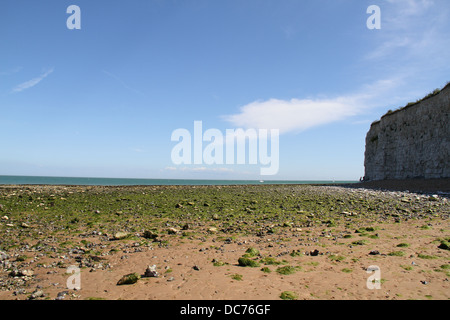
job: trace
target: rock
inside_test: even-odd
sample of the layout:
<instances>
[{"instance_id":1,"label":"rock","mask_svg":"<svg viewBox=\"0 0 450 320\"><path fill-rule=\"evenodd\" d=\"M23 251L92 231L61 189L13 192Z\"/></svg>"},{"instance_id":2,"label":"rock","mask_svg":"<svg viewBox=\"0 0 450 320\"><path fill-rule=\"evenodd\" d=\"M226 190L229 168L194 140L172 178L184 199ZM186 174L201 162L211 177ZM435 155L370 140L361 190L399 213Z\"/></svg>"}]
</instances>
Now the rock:
<instances>
[{"instance_id":1,"label":"rock","mask_svg":"<svg viewBox=\"0 0 450 320\"><path fill-rule=\"evenodd\" d=\"M54 299L57 300L64 300L65 296L70 292L67 291L63 291L58 293L56 298Z\"/></svg>"},{"instance_id":2,"label":"rock","mask_svg":"<svg viewBox=\"0 0 450 320\"><path fill-rule=\"evenodd\" d=\"M211 233L217 233L218 231L219 230L215 227L212 227L208 229L208 232Z\"/></svg>"},{"instance_id":3,"label":"rock","mask_svg":"<svg viewBox=\"0 0 450 320\"><path fill-rule=\"evenodd\" d=\"M195 265L191 268L194 270L198 271L201 269L196 265Z\"/></svg>"},{"instance_id":4,"label":"rock","mask_svg":"<svg viewBox=\"0 0 450 320\"><path fill-rule=\"evenodd\" d=\"M178 232L179 231L175 228L172 227L168 229L168 233L171 234L177 234Z\"/></svg>"},{"instance_id":5,"label":"rock","mask_svg":"<svg viewBox=\"0 0 450 320\"><path fill-rule=\"evenodd\" d=\"M8 216L4 215L6 216L4 216L0 219L4 220L8 220L9 219Z\"/></svg>"},{"instance_id":6,"label":"rock","mask_svg":"<svg viewBox=\"0 0 450 320\"><path fill-rule=\"evenodd\" d=\"M31 300L33 300L44 296L45 295L43 291L38 289L36 290L30 295L28 299Z\"/></svg>"},{"instance_id":7,"label":"rock","mask_svg":"<svg viewBox=\"0 0 450 320\"><path fill-rule=\"evenodd\" d=\"M377 250L372 250L372 252L371 250L369 254L372 255L378 255L381 253Z\"/></svg>"},{"instance_id":8,"label":"rock","mask_svg":"<svg viewBox=\"0 0 450 320\"><path fill-rule=\"evenodd\" d=\"M319 252L316 248L315 250L310 252L310 256L318 256L319 254Z\"/></svg>"},{"instance_id":9,"label":"rock","mask_svg":"<svg viewBox=\"0 0 450 320\"><path fill-rule=\"evenodd\" d=\"M30 277L34 275L34 272L31 270L18 270L16 269L12 271L8 274L12 277L23 277L27 276Z\"/></svg>"},{"instance_id":10,"label":"rock","mask_svg":"<svg viewBox=\"0 0 450 320\"><path fill-rule=\"evenodd\" d=\"M183 208L183 205L179 203L177 204L176 204L175 208Z\"/></svg>"},{"instance_id":11,"label":"rock","mask_svg":"<svg viewBox=\"0 0 450 320\"><path fill-rule=\"evenodd\" d=\"M145 271L144 276L147 277L158 277L159 275L159 274L156 270L156 265L151 265L153 266L148 266Z\"/></svg>"},{"instance_id":12,"label":"rock","mask_svg":"<svg viewBox=\"0 0 450 320\"><path fill-rule=\"evenodd\" d=\"M144 238L149 239L156 240L158 236L158 234L152 231L148 230L146 230L145 232L144 230L143 236Z\"/></svg>"},{"instance_id":13,"label":"rock","mask_svg":"<svg viewBox=\"0 0 450 320\"><path fill-rule=\"evenodd\" d=\"M22 229L23 228L30 228L30 227L27 223L23 222L21 224Z\"/></svg>"},{"instance_id":14,"label":"rock","mask_svg":"<svg viewBox=\"0 0 450 320\"><path fill-rule=\"evenodd\" d=\"M219 220L220 218L218 214L213 214L212 219L215 220Z\"/></svg>"},{"instance_id":15,"label":"rock","mask_svg":"<svg viewBox=\"0 0 450 320\"><path fill-rule=\"evenodd\" d=\"M440 246L439 244L438 248L446 250L450 250L450 242L448 241L441 241Z\"/></svg>"},{"instance_id":16,"label":"rock","mask_svg":"<svg viewBox=\"0 0 450 320\"><path fill-rule=\"evenodd\" d=\"M117 285L122 285L133 284L137 282L140 278L140 277L141 276L136 273L129 273L131 274L124 275L117 283Z\"/></svg>"},{"instance_id":17,"label":"rock","mask_svg":"<svg viewBox=\"0 0 450 320\"><path fill-rule=\"evenodd\" d=\"M113 240L119 240L127 238L129 235L128 233L124 232L118 232L113 235Z\"/></svg>"}]
</instances>

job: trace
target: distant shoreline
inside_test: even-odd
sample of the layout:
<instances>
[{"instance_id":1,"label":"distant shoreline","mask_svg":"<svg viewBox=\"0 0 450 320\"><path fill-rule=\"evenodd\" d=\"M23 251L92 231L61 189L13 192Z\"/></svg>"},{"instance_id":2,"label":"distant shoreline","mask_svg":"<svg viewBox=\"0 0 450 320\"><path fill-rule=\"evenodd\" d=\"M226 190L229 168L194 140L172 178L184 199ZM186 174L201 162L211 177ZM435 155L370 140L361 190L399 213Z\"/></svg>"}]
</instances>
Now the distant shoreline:
<instances>
[{"instance_id":1,"label":"distant shoreline","mask_svg":"<svg viewBox=\"0 0 450 320\"><path fill-rule=\"evenodd\" d=\"M76 186L136 186L169 185L269 185L290 184L294 185L303 184L338 184L357 183L357 181L347 180L259 180L244 180L222 179L150 179L128 178L101 178L79 177L58 177L36 176L6 176L0 175L0 185L53 185Z\"/></svg>"}]
</instances>

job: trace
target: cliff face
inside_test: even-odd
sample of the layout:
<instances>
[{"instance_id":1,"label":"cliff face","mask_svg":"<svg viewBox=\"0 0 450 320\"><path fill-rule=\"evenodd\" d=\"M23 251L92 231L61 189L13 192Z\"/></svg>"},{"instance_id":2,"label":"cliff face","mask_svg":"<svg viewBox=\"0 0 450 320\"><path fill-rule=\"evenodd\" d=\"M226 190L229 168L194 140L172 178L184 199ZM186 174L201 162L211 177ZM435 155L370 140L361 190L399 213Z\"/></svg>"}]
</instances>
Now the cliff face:
<instances>
[{"instance_id":1,"label":"cliff face","mask_svg":"<svg viewBox=\"0 0 450 320\"><path fill-rule=\"evenodd\" d=\"M450 83L438 93L421 101L385 115L378 121L373 123L366 137L365 164L365 180L405 179L414 178L450 178Z\"/></svg>"}]
</instances>

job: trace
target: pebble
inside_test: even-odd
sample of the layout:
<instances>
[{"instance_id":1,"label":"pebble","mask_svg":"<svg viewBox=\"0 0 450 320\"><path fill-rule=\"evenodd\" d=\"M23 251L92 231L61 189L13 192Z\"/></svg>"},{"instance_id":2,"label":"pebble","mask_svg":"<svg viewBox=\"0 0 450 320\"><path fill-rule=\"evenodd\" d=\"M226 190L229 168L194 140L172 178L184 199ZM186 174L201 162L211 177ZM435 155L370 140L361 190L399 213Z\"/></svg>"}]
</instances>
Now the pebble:
<instances>
[{"instance_id":1,"label":"pebble","mask_svg":"<svg viewBox=\"0 0 450 320\"><path fill-rule=\"evenodd\" d=\"M148 266L145 271L144 276L147 277L158 277L159 275L159 274L156 270L156 265L151 265L153 266Z\"/></svg>"},{"instance_id":2,"label":"pebble","mask_svg":"<svg viewBox=\"0 0 450 320\"><path fill-rule=\"evenodd\" d=\"M44 296L45 295L43 291L38 289L36 290L29 296L29 300L33 300Z\"/></svg>"}]
</instances>

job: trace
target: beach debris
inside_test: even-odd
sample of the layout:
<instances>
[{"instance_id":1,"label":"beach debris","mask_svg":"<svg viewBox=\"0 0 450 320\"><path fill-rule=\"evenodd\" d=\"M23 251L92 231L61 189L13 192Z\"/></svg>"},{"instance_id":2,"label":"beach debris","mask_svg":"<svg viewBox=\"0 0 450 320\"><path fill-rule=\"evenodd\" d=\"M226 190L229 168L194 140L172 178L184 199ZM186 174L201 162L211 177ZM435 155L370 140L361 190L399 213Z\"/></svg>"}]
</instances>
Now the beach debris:
<instances>
[{"instance_id":1,"label":"beach debris","mask_svg":"<svg viewBox=\"0 0 450 320\"><path fill-rule=\"evenodd\" d=\"M117 285L124 285L133 284L137 282L140 278L140 274L139 276L137 273L131 273L123 276L117 283Z\"/></svg>"},{"instance_id":2,"label":"beach debris","mask_svg":"<svg viewBox=\"0 0 450 320\"><path fill-rule=\"evenodd\" d=\"M151 266L149 265L146 269L144 275L146 277L158 277L159 275L159 274L156 270L157 265L153 265Z\"/></svg>"}]
</instances>

